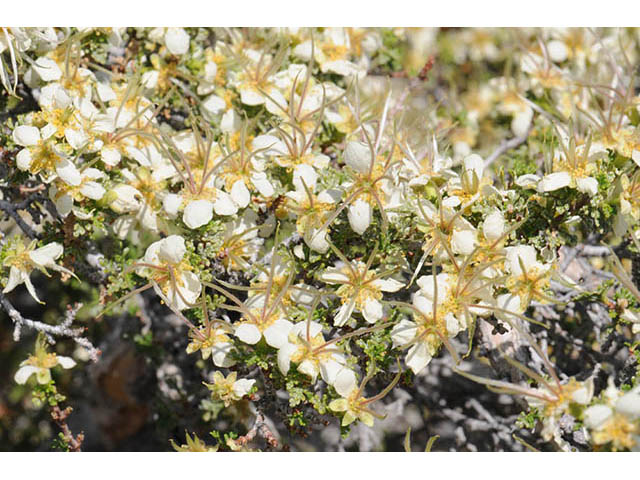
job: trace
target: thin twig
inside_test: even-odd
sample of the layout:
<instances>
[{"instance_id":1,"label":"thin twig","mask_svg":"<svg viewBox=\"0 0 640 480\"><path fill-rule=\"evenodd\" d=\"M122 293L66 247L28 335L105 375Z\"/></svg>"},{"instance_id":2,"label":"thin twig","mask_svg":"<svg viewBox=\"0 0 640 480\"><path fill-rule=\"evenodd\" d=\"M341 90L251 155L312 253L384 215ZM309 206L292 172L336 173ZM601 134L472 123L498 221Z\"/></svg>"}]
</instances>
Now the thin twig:
<instances>
[{"instance_id":1,"label":"thin twig","mask_svg":"<svg viewBox=\"0 0 640 480\"><path fill-rule=\"evenodd\" d=\"M101 353L99 349L95 348L89 340L81 335L85 332L85 328L70 328L76 315L82 304L77 304L73 307L69 306L63 322L58 325L50 325L42 322L24 318L17 309L13 306L2 292L0 292L0 306L6 311L8 315L14 323L14 332L13 337L15 341L19 341L23 327L27 327L43 333L47 339L51 344L55 344L55 337L65 337L73 339L76 343L86 349L92 361L97 362Z\"/></svg>"},{"instance_id":2,"label":"thin twig","mask_svg":"<svg viewBox=\"0 0 640 480\"><path fill-rule=\"evenodd\" d=\"M67 424L66 420L73 410L70 406L63 410L57 405L56 405L51 408L51 416L62 431L64 440L71 452L81 452L81 447L84 440L84 433L82 432L75 437Z\"/></svg>"}]
</instances>

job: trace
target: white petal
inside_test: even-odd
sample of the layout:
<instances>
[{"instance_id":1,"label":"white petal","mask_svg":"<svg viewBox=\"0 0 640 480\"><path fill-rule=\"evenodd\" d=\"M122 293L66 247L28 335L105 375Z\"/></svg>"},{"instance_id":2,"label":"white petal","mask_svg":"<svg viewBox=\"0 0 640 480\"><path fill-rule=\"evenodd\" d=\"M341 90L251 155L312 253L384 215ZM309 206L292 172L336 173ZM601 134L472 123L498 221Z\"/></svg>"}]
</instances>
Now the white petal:
<instances>
[{"instance_id":1,"label":"white petal","mask_svg":"<svg viewBox=\"0 0 640 480\"><path fill-rule=\"evenodd\" d=\"M76 363L72 358L64 356L57 356L58 364L64 368L65 369L69 369L73 368L76 364Z\"/></svg>"},{"instance_id":2,"label":"white petal","mask_svg":"<svg viewBox=\"0 0 640 480\"><path fill-rule=\"evenodd\" d=\"M264 151L260 154L269 156L274 155L285 155L288 151L286 145L277 137L273 135L263 134L265 135L260 135L253 139L251 145L252 150L262 150Z\"/></svg>"},{"instance_id":3,"label":"white petal","mask_svg":"<svg viewBox=\"0 0 640 480\"><path fill-rule=\"evenodd\" d=\"M584 411L584 423L588 428L592 429L596 429L606 421L613 413L612 409L606 405L598 404L592 406L588 408Z\"/></svg>"},{"instance_id":4,"label":"white petal","mask_svg":"<svg viewBox=\"0 0 640 480\"><path fill-rule=\"evenodd\" d=\"M568 50L564 42L557 40L551 40L546 46L549 57L552 61L558 63L562 62L566 60L568 56Z\"/></svg>"},{"instance_id":5,"label":"white petal","mask_svg":"<svg viewBox=\"0 0 640 480\"><path fill-rule=\"evenodd\" d=\"M159 78L160 71L155 70L150 70L142 74L141 81L142 85L147 89L152 90L156 88Z\"/></svg>"},{"instance_id":6,"label":"white petal","mask_svg":"<svg viewBox=\"0 0 640 480\"><path fill-rule=\"evenodd\" d=\"M272 325L265 329L263 333L267 344L275 348L280 348L286 344L290 332L293 325L290 321L282 319L277 319Z\"/></svg>"},{"instance_id":7,"label":"white petal","mask_svg":"<svg viewBox=\"0 0 640 480\"><path fill-rule=\"evenodd\" d=\"M333 384L335 381L339 372L343 367L343 365L337 361L333 359L330 359L320 362L320 370L321 376L324 381L329 384Z\"/></svg>"},{"instance_id":8,"label":"white petal","mask_svg":"<svg viewBox=\"0 0 640 480\"><path fill-rule=\"evenodd\" d=\"M41 136L43 140L45 140L53 136L57 131L57 127L50 123L46 124L41 130Z\"/></svg>"},{"instance_id":9,"label":"white petal","mask_svg":"<svg viewBox=\"0 0 640 480\"><path fill-rule=\"evenodd\" d=\"M168 193L163 199L163 207L165 211L171 218L175 218L182 203L182 196L172 193Z\"/></svg>"},{"instance_id":10,"label":"white petal","mask_svg":"<svg viewBox=\"0 0 640 480\"><path fill-rule=\"evenodd\" d=\"M259 92L253 88L240 88L240 94L241 102L246 105L253 106L260 105L265 103L265 97Z\"/></svg>"},{"instance_id":11,"label":"white petal","mask_svg":"<svg viewBox=\"0 0 640 480\"><path fill-rule=\"evenodd\" d=\"M229 355L233 349L233 344L227 342L224 342L213 345L212 350L212 359L215 366L222 368L230 367L235 363L233 359L229 357Z\"/></svg>"},{"instance_id":12,"label":"white petal","mask_svg":"<svg viewBox=\"0 0 640 480\"><path fill-rule=\"evenodd\" d=\"M515 276L519 276L523 274L521 263L527 271L528 271L538 264L536 258L537 254L535 248L529 245L520 245L512 247L507 247L506 262L507 260L506 266L508 271Z\"/></svg>"},{"instance_id":13,"label":"white petal","mask_svg":"<svg viewBox=\"0 0 640 480\"><path fill-rule=\"evenodd\" d=\"M227 133L233 133L240 129L242 121L239 115L232 108L223 114L220 124L220 128L222 132Z\"/></svg>"},{"instance_id":14,"label":"white petal","mask_svg":"<svg viewBox=\"0 0 640 480\"><path fill-rule=\"evenodd\" d=\"M213 205L213 210L214 208L216 214L222 216L234 215L238 210L237 206L230 195L223 191L219 191L216 199Z\"/></svg>"},{"instance_id":15,"label":"white petal","mask_svg":"<svg viewBox=\"0 0 640 480\"><path fill-rule=\"evenodd\" d=\"M234 394L239 397L243 397L248 394L256 380L250 379L240 379L235 382L233 386Z\"/></svg>"},{"instance_id":16,"label":"white petal","mask_svg":"<svg viewBox=\"0 0 640 480\"><path fill-rule=\"evenodd\" d=\"M451 275L444 273L440 273L435 276L435 280L433 275L428 275L420 277L416 282L422 291L420 293L430 300L435 300L435 285L437 282L438 291L437 300L439 304L445 301L453 281Z\"/></svg>"},{"instance_id":17,"label":"white petal","mask_svg":"<svg viewBox=\"0 0 640 480\"><path fill-rule=\"evenodd\" d=\"M589 177L584 178L580 178L576 180L577 189L581 192L589 194L590 196L594 196L598 190L598 182L595 178Z\"/></svg>"},{"instance_id":18,"label":"white petal","mask_svg":"<svg viewBox=\"0 0 640 480\"><path fill-rule=\"evenodd\" d=\"M571 396L572 400L581 405L586 405L590 403L593 397L594 389L594 385L593 378L591 378L584 382L582 386L573 392Z\"/></svg>"},{"instance_id":19,"label":"white petal","mask_svg":"<svg viewBox=\"0 0 640 480\"><path fill-rule=\"evenodd\" d=\"M62 72L60 68L55 61L49 58L43 57L39 57L36 61L33 68L38 74L43 81L48 82L58 80L62 77Z\"/></svg>"},{"instance_id":20,"label":"white petal","mask_svg":"<svg viewBox=\"0 0 640 480\"><path fill-rule=\"evenodd\" d=\"M259 342L262 336L262 334L255 324L247 323L243 323L235 328L235 334L242 342L253 345Z\"/></svg>"},{"instance_id":21,"label":"white petal","mask_svg":"<svg viewBox=\"0 0 640 480\"><path fill-rule=\"evenodd\" d=\"M495 210L487 216L484 221L482 228L483 234L486 239L490 241L495 241L501 237L504 233L505 229L505 222L504 218L502 214L499 210Z\"/></svg>"},{"instance_id":22,"label":"white petal","mask_svg":"<svg viewBox=\"0 0 640 480\"><path fill-rule=\"evenodd\" d=\"M464 162L464 170L468 172L473 172L479 180L483 177L484 169L484 160L478 154L472 154L464 158L463 164Z\"/></svg>"},{"instance_id":23,"label":"white petal","mask_svg":"<svg viewBox=\"0 0 640 480\"><path fill-rule=\"evenodd\" d=\"M538 185L538 192L545 192L554 191L567 186L571 184L571 175L567 172L556 172L544 176Z\"/></svg>"},{"instance_id":24,"label":"white petal","mask_svg":"<svg viewBox=\"0 0 640 480\"><path fill-rule=\"evenodd\" d=\"M298 371L310 377L314 383L316 379L319 371L317 366L313 361L309 360L303 360L298 366Z\"/></svg>"},{"instance_id":25,"label":"white petal","mask_svg":"<svg viewBox=\"0 0 640 480\"><path fill-rule=\"evenodd\" d=\"M13 290L17 286L25 282L25 279L28 278L28 273L22 270L15 266L11 266L7 283L4 289L3 288L3 293L7 293Z\"/></svg>"},{"instance_id":26,"label":"white petal","mask_svg":"<svg viewBox=\"0 0 640 480\"><path fill-rule=\"evenodd\" d=\"M194 229L198 228L209 223L213 217L214 204L207 200L197 200L189 203L184 210L183 215L183 221L189 228Z\"/></svg>"},{"instance_id":27,"label":"white petal","mask_svg":"<svg viewBox=\"0 0 640 480\"><path fill-rule=\"evenodd\" d=\"M333 385L338 394L345 398L349 396L352 391L357 388L357 381L355 373L351 370L347 368L342 368L337 374L334 381Z\"/></svg>"},{"instance_id":28,"label":"white petal","mask_svg":"<svg viewBox=\"0 0 640 480\"><path fill-rule=\"evenodd\" d=\"M270 113L274 115L282 115L282 108L287 109L288 103L285 97L279 90L275 89L271 89L268 93L271 98L265 98L265 104L266 110Z\"/></svg>"},{"instance_id":29,"label":"white petal","mask_svg":"<svg viewBox=\"0 0 640 480\"><path fill-rule=\"evenodd\" d=\"M421 295L415 295L413 299L413 305L424 315L428 317L433 317L433 302L427 298Z\"/></svg>"},{"instance_id":30,"label":"white petal","mask_svg":"<svg viewBox=\"0 0 640 480\"><path fill-rule=\"evenodd\" d=\"M118 184L111 191L116 194L116 199L111 203L110 207L118 213L130 212L139 210L141 205L139 199L141 196L140 192L132 186L124 184Z\"/></svg>"},{"instance_id":31,"label":"white petal","mask_svg":"<svg viewBox=\"0 0 640 480\"><path fill-rule=\"evenodd\" d=\"M317 277L321 280L326 283L330 283L334 284L346 283L349 281L349 277L338 269L332 268L328 268Z\"/></svg>"},{"instance_id":32,"label":"white petal","mask_svg":"<svg viewBox=\"0 0 640 480\"><path fill-rule=\"evenodd\" d=\"M385 279L377 279L372 282L372 285L384 292L388 292L392 293L398 291L405 286L405 284L391 278Z\"/></svg>"},{"instance_id":33,"label":"white petal","mask_svg":"<svg viewBox=\"0 0 640 480\"><path fill-rule=\"evenodd\" d=\"M320 230L318 229L311 229L305 232L304 239L306 244L313 250L320 253L326 253L330 247L327 238L327 229Z\"/></svg>"},{"instance_id":34,"label":"white petal","mask_svg":"<svg viewBox=\"0 0 640 480\"><path fill-rule=\"evenodd\" d=\"M405 362L414 373L417 374L428 365L432 358L431 354L428 351L426 344L421 341L410 348L405 358Z\"/></svg>"},{"instance_id":35,"label":"white petal","mask_svg":"<svg viewBox=\"0 0 640 480\"><path fill-rule=\"evenodd\" d=\"M26 365L19 368L14 377L14 380L19 384L25 384L29 377L33 374L37 372L40 368L30 365Z\"/></svg>"},{"instance_id":36,"label":"white petal","mask_svg":"<svg viewBox=\"0 0 640 480\"><path fill-rule=\"evenodd\" d=\"M57 258L61 256L63 252L63 246L59 243L53 242L44 246L29 252L29 256L32 262L39 266L44 267L51 266Z\"/></svg>"},{"instance_id":37,"label":"white petal","mask_svg":"<svg viewBox=\"0 0 640 480\"><path fill-rule=\"evenodd\" d=\"M277 361L279 368L283 375L287 375L290 368L290 361L291 355L297 351L298 347L290 343L287 343L278 350Z\"/></svg>"},{"instance_id":38,"label":"white petal","mask_svg":"<svg viewBox=\"0 0 640 480\"><path fill-rule=\"evenodd\" d=\"M61 179L65 181L69 185L73 186L77 186L81 184L82 180L81 174L74 164L70 161L66 159L60 159L56 165L56 172Z\"/></svg>"},{"instance_id":39,"label":"white petal","mask_svg":"<svg viewBox=\"0 0 640 480\"><path fill-rule=\"evenodd\" d=\"M90 181L82 184L80 191L85 197L95 200L99 200L103 197L105 193L105 189L97 182Z\"/></svg>"},{"instance_id":40,"label":"white petal","mask_svg":"<svg viewBox=\"0 0 640 480\"><path fill-rule=\"evenodd\" d=\"M192 308L199 297L202 287L198 278L195 274L189 271L181 272L177 281L177 289L173 289L173 285L169 287L166 295L171 303L176 309L181 310ZM156 285L154 285L154 289L160 294Z\"/></svg>"},{"instance_id":41,"label":"white petal","mask_svg":"<svg viewBox=\"0 0 640 480\"><path fill-rule=\"evenodd\" d=\"M640 418L640 392L636 391L631 391L626 393L616 401L615 406L615 410L620 413L621 413L629 418L634 419Z\"/></svg>"},{"instance_id":42,"label":"white petal","mask_svg":"<svg viewBox=\"0 0 640 480\"><path fill-rule=\"evenodd\" d=\"M16 144L23 146L29 146L36 145L41 138L39 129L32 126L22 125L15 128L13 132L13 139Z\"/></svg>"},{"instance_id":43,"label":"white petal","mask_svg":"<svg viewBox=\"0 0 640 480\"><path fill-rule=\"evenodd\" d=\"M40 300L31 281L29 276L25 274L24 282L27 289L29 293L32 297L37 302L41 304L44 304L44 302Z\"/></svg>"},{"instance_id":44,"label":"white petal","mask_svg":"<svg viewBox=\"0 0 640 480\"><path fill-rule=\"evenodd\" d=\"M96 82L96 87L98 96L101 100L106 103L116 99L117 97L110 85L104 83Z\"/></svg>"},{"instance_id":45,"label":"white petal","mask_svg":"<svg viewBox=\"0 0 640 480\"><path fill-rule=\"evenodd\" d=\"M372 153L368 144L361 142L351 141L347 143L344 153L344 160L346 165L359 173L368 173L371 165L372 157Z\"/></svg>"},{"instance_id":46,"label":"white petal","mask_svg":"<svg viewBox=\"0 0 640 480\"><path fill-rule=\"evenodd\" d=\"M297 57L303 60L307 61L311 59L312 45L311 41L307 40L297 45L293 50L293 54Z\"/></svg>"},{"instance_id":47,"label":"white petal","mask_svg":"<svg viewBox=\"0 0 640 480\"><path fill-rule=\"evenodd\" d=\"M470 255L474 250L477 244L477 233L473 230L459 230L455 229L452 235L451 244L452 251L456 254L465 255Z\"/></svg>"},{"instance_id":48,"label":"white petal","mask_svg":"<svg viewBox=\"0 0 640 480\"><path fill-rule=\"evenodd\" d=\"M178 265L182 260L186 251L186 247L184 238L178 235L171 235L160 241L160 246L158 250L158 258L162 261Z\"/></svg>"},{"instance_id":49,"label":"white petal","mask_svg":"<svg viewBox=\"0 0 640 480\"><path fill-rule=\"evenodd\" d=\"M89 139L88 135L84 131L80 130L70 129L72 128L65 128L65 138L71 147L77 150L81 149L85 145Z\"/></svg>"},{"instance_id":50,"label":"white petal","mask_svg":"<svg viewBox=\"0 0 640 480\"><path fill-rule=\"evenodd\" d=\"M343 326L350 319L354 309L355 309L355 298L348 303L342 305L334 318L334 326Z\"/></svg>"},{"instance_id":51,"label":"white petal","mask_svg":"<svg viewBox=\"0 0 640 480\"><path fill-rule=\"evenodd\" d=\"M262 196L267 197L271 197L275 192L275 190L264 172L260 172L254 174L251 179L252 183Z\"/></svg>"},{"instance_id":52,"label":"white petal","mask_svg":"<svg viewBox=\"0 0 640 480\"><path fill-rule=\"evenodd\" d=\"M202 106L203 110L211 114L216 115L222 112L226 109L226 102L220 97L214 94L212 94L203 101Z\"/></svg>"},{"instance_id":53,"label":"white petal","mask_svg":"<svg viewBox=\"0 0 640 480\"><path fill-rule=\"evenodd\" d=\"M522 188L532 189L536 189L541 178L537 175L531 174L526 174L519 177L514 181L516 185Z\"/></svg>"},{"instance_id":54,"label":"white petal","mask_svg":"<svg viewBox=\"0 0 640 480\"><path fill-rule=\"evenodd\" d=\"M316 191L315 190L316 184L318 177L318 175L313 167L309 165L305 164L301 164L296 167L293 174L293 182L295 189L301 191L306 192L304 185L312 192Z\"/></svg>"},{"instance_id":55,"label":"white petal","mask_svg":"<svg viewBox=\"0 0 640 480\"><path fill-rule=\"evenodd\" d=\"M524 137L530 127L533 116L533 110L528 109L524 111L515 115L511 122L511 129L516 137Z\"/></svg>"},{"instance_id":56,"label":"white petal","mask_svg":"<svg viewBox=\"0 0 640 480\"><path fill-rule=\"evenodd\" d=\"M353 231L361 236L365 232L370 225L372 220L372 210L369 203L361 199L357 199L348 209L348 217L350 225Z\"/></svg>"},{"instance_id":57,"label":"white petal","mask_svg":"<svg viewBox=\"0 0 640 480\"><path fill-rule=\"evenodd\" d=\"M518 313L522 313L520 298L519 296L513 294L508 293L500 295L496 298L497 307L503 310L507 310L510 312ZM507 321L514 321L517 317L506 312L495 311L495 315L500 319Z\"/></svg>"},{"instance_id":58,"label":"white petal","mask_svg":"<svg viewBox=\"0 0 640 480\"><path fill-rule=\"evenodd\" d=\"M184 29L180 28L175 28L171 27L173 28L168 28L164 36L164 41L167 48L171 54L176 55L183 55L188 51L189 47L190 37Z\"/></svg>"},{"instance_id":59,"label":"white petal","mask_svg":"<svg viewBox=\"0 0 640 480\"><path fill-rule=\"evenodd\" d=\"M249 204L251 197L250 193L245 184L243 180L237 180L233 185L230 193L231 197L235 203L239 208L245 208Z\"/></svg>"},{"instance_id":60,"label":"white petal","mask_svg":"<svg viewBox=\"0 0 640 480\"><path fill-rule=\"evenodd\" d=\"M394 347L400 346L404 346L410 342L415 338L417 331L417 326L414 322L404 319L397 324L392 328L391 335Z\"/></svg>"},{"instance_id":61,"label":"white petal","mask_svg":"<svg viewBox=\"0 0 640 480\"><path fill-rule=\"evenodd\" d=\"M382 318L383 314L383 308L381 303L377 300L373 299L369 299L369 300L365 302L364 308L362 312L364 317L367 322L372 324L376 322Z\"/></svg>"},{"instance_id":62,"label":"white petal","mask_svg":"<svg viewBox=\"0 0 640 480\"><path fill-rule=\"evenodd\" d=\"M452 313L448 313L445 317L445 321L447 332L452 337L458 334L463 328L458 320Z\"/></svg>"},{"instance_id":63,"label":"white petal","mask_svg":"<svg viewBox=\"0 0 640 480\"><path fill-rule=\"evenodd\" d=\"M25 148L25 149L20 150L16 156L16 163L18 168L23 171L29 170L32 163L32 157L31 153L29 149Z\"/></svg>"}]
</instances>

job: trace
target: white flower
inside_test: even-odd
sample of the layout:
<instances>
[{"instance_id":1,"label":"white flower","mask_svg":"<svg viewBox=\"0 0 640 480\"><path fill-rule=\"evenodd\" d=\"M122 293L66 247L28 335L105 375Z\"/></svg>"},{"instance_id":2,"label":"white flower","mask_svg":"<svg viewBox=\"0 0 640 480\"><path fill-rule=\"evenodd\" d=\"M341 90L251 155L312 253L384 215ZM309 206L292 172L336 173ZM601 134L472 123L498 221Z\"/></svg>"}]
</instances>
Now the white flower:
<instances>
[{"instance_id":1,"label":"white flower","mask_svg":"<svg viewBox=\"0 0 640 480\"><path fill-rule=\"evenodd\" d=\"M39 384L47 384L51 379L50 369L58 365L62 366L65 369L71 369L77 364L72 358L64 356L58 356L54 353L45 353L43 352L31 357L21 363L19 368L13 379L19 384L25 384L30 377L35 374Z\"/></svg>"},{"instance_id":2,"label":"white flower","mask_svg":"<svg viewBox=\"0 0 640 480\"><path fill-rule=\"evenodd\" d=\"M148 278L153 282L153 288L160 297L168 300L175 309L181 310L193 307L201 292L202 286L198 278L191 270L191 266L184 259L186 248L184 238L177 235L172 235L159 241L152 243L147 249L143 261L146 266L139 267L138 271L141 276Z\"/></svg>"},{"instance_id":3,"label":"white flower","mask_svg":"<svg viewBox=\"0 0 640 480\"><path fill-rule=\"evenodd\" d=\"M636 451L640 450L640 388L637 387L623 394L611 384L605 392L604 399L606 403L592 405L584 411L584 424L589 429L592 443L598 445L611 444L613 450L629 450Z\"/></svg>"},{"instance_id":4,"label":"white flower","mask_svg":"<svg viewBox=\"0 0 640 480\"><path fill-rule=\"evenodd\" d=\"M547 269L548 267L540 263L537 259L537 253L534 247L527 245L517 245L519 246L507 247L506 250L506 267L508 272L515 276L519 276L527 272L536 270L537 271Z\"/></svg>"},{"instance_id":5,"label":"white flower","mask_svg":"<svg viewBox=\"0 0 640 480\"><path fill-rule=\"evenodd\" d=\"M74 201L82 201L85 197L94 200L101 200L105 193L105 189L96 181L105 177L104 173L97 169L93 168L87 168L81 172L81 181L79 185L75 186L70 186L63 182L53 182L49 191L49 195L51 199L55 204L58 212L62 217L66 217L72 210Z\"/></svg>"},{"instance_id":6,"label":"white flower","mask_svg":"<svg viewBox=\"0 0 640 480\"><path fill-rule=\"evenodd\" d=\"M293 175L293 183L296 190L285 193L288 201L287 208L297 217L296 226L297 232L302 235L306 244L312 249L320 253L326 253L329 248L327 227L324 227L339 197L339 192L326 190L315 194L318 177L315 169L309 165L303 164L297 166Z\"/></svg>"},{"instance_id":7,"label":"white flower","mask_svg":"<svg viewBox=\"0 0 640 480\"><path fill-rule=\"evenodd\" d=\"M39 248L35 248L36 242L34 239L29 245L25 245L22 241L18 241L8 252L3 262L3 266L10 267L9 278L7 284L3 290L3 293L7 293L13 290L17 286L24 283L32 297L39 303L44 303L38 297L30 280L30 275L33 270L37 269L48 276L47 268L66 273L72 275L72 272L63 267L56 264L55 261L63 254L63 247L61 244L54 242Z\"/></svg>"},{"instance_id":8,"label":"white flower","mask_svg":"<svg viewBox=\"0 0 640 480\"><path fill-rule=\"evenodd\" d=\"M598 180L592 176L597 170L595 159L604 154L604 150L596 148L588 151L586 146L580 146L573 149L570 159L567 158L567 154L563 151L555 154L553 165L553 172L544 176L538 185L538 192L548 192L557 190L566 187L574 188L581 192L586 193L591 196L595 195L598 190ZM560 141L568 143L566 139L561 138Z\"/></svg>"},{"instance_id":9,"label":"white flower","mask_svg":"<svg viewBox=\"0 0 640 480\"><path fill-rule=\"evenodd\" d=\"M297 370L308 376L315 382L319 373L324 381L331 385L335 380L338 373L343 367L346 361L345 357L333 346L324 347L325 341L322 331L322 325L314 321L297 323L290 330L287 341L279 350L277 359L279 368L285 376L289 372L291 362L297 363Z\"/></svg>"},{"instance_id":10,"label":"white flower","mask_svg":"<svg viewBox=\"0 0 640 480\"><path fill-rule=\"evenodd\" d=\"M214 399L224 402L225 407L229 407L231 404L240 400L249 393L255 382L253 379L237 379L237 372L232 372L225 378L221 372L216 371L213 376L214 384L205 384L211 391Z\"/></svg>"},{"instance_id":11,"label":"white flower","mask_svg":"<svg viewBox=\"0 0 640 480\"><path fill-rule=\"evenodd\" d=\"M16 163L20 170L27 170L34 174L43 172L48 176L55 173L69 185L76 186L81 183L81 175L73 163L66 158L66 156L56 144L54 138L55 128L48 125L41 129L31 126L23 125L15 128L13 132L13 138L16 144L25 147L16 155Z\"/></svg>"},{"instance_id":12,"label":"white flower","mask_svg":"<svg viewBox=\"0 0 640 480\"><path fill-rule=\"evenodd\" d=\"M353 312L357 311L361 312L368 323L375 323L383 317L382 292L398 292L405 284L390 278L383 278L373 269L367 270L367 266L361 262L356 261L346 265L340 262L334 267L329 268L319 275L319 279L330 284L341 285L335 293L340 297L342 305L334 318L334 325L342 326L350 319Z\"/></svg>"},{"instance_id":13,"label":"white flower","mask_svg":"<svg viewBox=\"0 0 640 480\"><path fill-rule=\"evenodd\" d=\"M230 367L236 362L229 356L233 350L233 344L228 334L230 333L227 329L221 328L202 328L190 335L193 337L186 350L189 354L199 350L204 360L211 357L215 366L222 368Z\"/></svg>"},{"instance_id":14,"label":"white flower","mask_svg":"<svg viewBox=\"0 0 640 480\"><path fill-rule=\"evenodd\" d=\"M263 308L266 300L264 295L257 295L250 298L246 303L248 311L243 316L241 320L234 325L235 331L235 336L239 338L242 342L252 345L257 344L263 337L268 345L275 348L281 348L286 344L293 325L278 308Z\"/></svg>"}]
</instances>

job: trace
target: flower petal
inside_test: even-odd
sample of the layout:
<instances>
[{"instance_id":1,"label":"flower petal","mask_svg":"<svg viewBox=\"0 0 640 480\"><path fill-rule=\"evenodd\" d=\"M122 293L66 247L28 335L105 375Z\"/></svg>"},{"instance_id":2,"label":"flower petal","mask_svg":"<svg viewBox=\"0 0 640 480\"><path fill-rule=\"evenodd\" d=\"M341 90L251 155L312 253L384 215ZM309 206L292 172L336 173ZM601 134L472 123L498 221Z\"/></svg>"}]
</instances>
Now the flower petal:
<instances>
[{"instance_id":1,"label":"flower petal","mask_svg":"<svg viewBox=\"0 0 640 480\"><path fill-rule=\"evenodd\" d=\"M41 138L39 129L37 127L22 125L15 128L12 135L15 143L21 146L31 146L36 145Z\"/></svg>"},{"instance_id":2,"label":"flower petal","mask_svg":"<svg viewBox=\"0 0 640 480\"><path fill-rule=\"evenodd\" d=\"M353 231L361 236L365 232L370 225L372 220L372 209L369 203L361 199L357 199L348 209L348 217L350 225Z\"/></svg>"},{"instance_id":3,"label":"flower petal","mask_svg":"<svg viewBox=\"0 0 640 480\"><path fill-rule=\"evenodd\" d=\"M343 368L337 374L334 381L333 385L338 394L339 394L343 397L347 397L357 386L357 381L355 373L351 369Z\"/></svg>"},{"instance_id":4,"label":"flower petal","mask_svg":"<svg viewBox=\"0 0 640 480\"><path fill-rule=\"evenodd\" d=\"M213 217L214 204L207 200L196 200L189 203L184 210L183 215L183 221L189 228L194 229L198 228L209 223Z\"/></svg>"},{"instance_id":5,"label":"flower petal","mask_svg":"<svg viewBox=\"0 0 640 480\"><path fill-rule=\"evenodd\" d=\"M539 183L537 188L539 192L545 192L554 191L567 186L571 184L571 175L567 172L558 172L545 175Z\"/></svg>"},{"instance_id":6,"label":"flower petal","mask_svg":"<svg viewBox=\"0 0 640 480\"><path fill-rule=\"evenodd\" d=\"M249 323L245 322L237 326L235 330L235 336L239 338L242 342L253 345L259 342L262 337L262 334L256 325Z\"/></svg>"},{"instance_id":7,"label":"flower petal","mask_svg":"<svg viewBox=\"0 0 640 480\"><path fill-rule=\"evenodd\" d=\"M287 342L288 337L293 325L290 321L283 319L278 319L271 325L265 329L263 333L267 344L275 348L282 348Z\"/></svg>"},{"instance_id":8,"label":"flower petal","mask_svg":"<svg viewBox=\"0 0 640 480\"><path fill-rule=\"evenodd\" d=\"M26 365L19 368L14 377L14 380L19 384L25 384L29 377L35 373L39 370L39 368L31 365Z\"/></svg>"},{"instance_id":9,"label":"flower petal","mask_svg":"<svg viewBox=\"0 0 640 480\"><path fill-rule=\"evenodd\" d=\"M410 348L405 358L405 362L414 373L417 374L428 365L432 358L431 354L429 352L425 343L419 342Z\"/></svg>"}]
</instances>

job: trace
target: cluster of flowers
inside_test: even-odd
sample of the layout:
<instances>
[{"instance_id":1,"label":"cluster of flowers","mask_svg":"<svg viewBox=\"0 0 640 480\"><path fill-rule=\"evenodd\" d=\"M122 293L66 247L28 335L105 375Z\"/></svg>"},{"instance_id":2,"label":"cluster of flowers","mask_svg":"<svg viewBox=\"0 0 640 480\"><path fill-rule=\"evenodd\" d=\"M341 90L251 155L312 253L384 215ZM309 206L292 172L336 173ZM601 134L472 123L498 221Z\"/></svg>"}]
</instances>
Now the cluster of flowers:
<instances>
[{"instance_id":1,"label":"cluster of flowers","mask_svg":"<svg viewBox=\"0 0 640 480\"><path fill-rule=\"evenodd\" d=\"M37 53L24 75L41 109L23 116L13 129L16 168L43 182L61 217L89 221L97 215L109 220L109 233L132 245L142 245L147 251L130 265L143 290L152 288L160 299L191 327L189 353L199 352L217 368L210 390L227 407L256 389L255 380L222 374L259 343L269 350L282 377L296 370L312 384L322 380L336 392L328 406L347 425L358 419L371 427L379 413L368 406L393 389L399 377L376 396L364 397L370 377L349 350L350 339L366 339L384 330L412 373L420 375L443 347L457 359L462 335L472 339L477 323L494 316L509 329L526 329L526 310L533 304L553 302L552 281L571 283L559 270L556 252L517 233L526 220L515 207L520 198L543 206L559 190L614 205L616 235L636 234L640 217L640 137L637 129L640 99L633 91L633 73L619 66L637 61L637 52L623 46L635 40L616 30L601 39L576 30L519 31L523 48L507 52L515 60L513 78L497 77L466 92L452 108L465 112L465 120L456 124L450 111L433 110L417 141L401 113L406 110L389 90L381 92L371 73L379 64L389 34L421 48L437 45L430 31L357 29L281 30L248 34L238 31L222 32L213 47L204 47L196 29L158 28L136 31L143 52L109 71L87 59L82 40L101 35L112 55L122 51L132 32L5 30L0 52ZM557 419L576 403L584 406L584 424L595 444L618 449L640 448L640 395L637 389L624 394L612 385L598 398L572 378L548 393L520 392L538 401L549 439L558 435ZM494 161L482 140L483 127L497 116L508 119L508 136L532 143L549 135L555 139L548 153L540 151L535 171L500 180L490 167ZM5 294L23 283L39 302L29 276L34 269L73 273L56 262L65 254L61 243L28 244L19 239L3 242L3 265L9 273ZM447 36L454 64L498 60L507 32L462 31ZM30 358L15 376L19 383L35 372L43 383L52 365L73 366L70 360L43 355ZM178 98L190 113L178 127L162 117ZM410 249L391 249L382 239L390 236ZM214 294L231 303L216 303L214 319L208 315ZM562 220L568 226L581 222L576 214ZM237 271L246 283L226 282ZM223 275L211 274L213 264L222 265ZM351 247L373 244L371 252ZM199 247L205 237L214 250ZM636 318L636 311L626 310L626 318Z\"/></svg>"}]
</instances>

